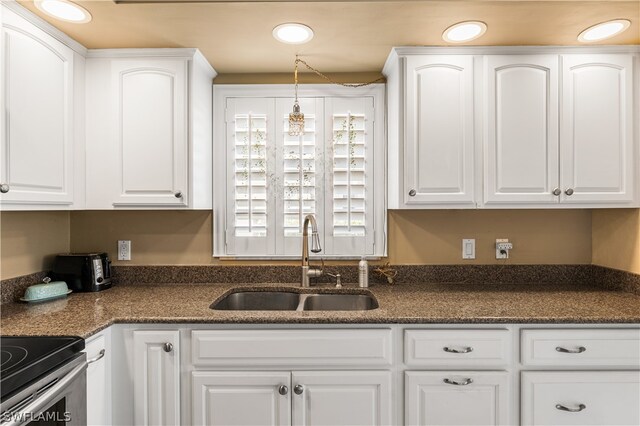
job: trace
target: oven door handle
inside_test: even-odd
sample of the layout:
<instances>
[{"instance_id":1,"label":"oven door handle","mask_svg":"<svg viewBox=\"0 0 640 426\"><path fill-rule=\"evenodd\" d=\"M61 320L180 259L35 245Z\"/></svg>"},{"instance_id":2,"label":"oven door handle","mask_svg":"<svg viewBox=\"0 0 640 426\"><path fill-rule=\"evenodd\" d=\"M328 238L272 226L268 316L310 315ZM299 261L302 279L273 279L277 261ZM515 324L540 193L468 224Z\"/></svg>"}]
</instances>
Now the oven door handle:
<instances>
[{"instance_id":1,"label":"oven door handle","mask_svg":"<svg viewBox=\"0 0 640 426\"><path fill-rule=\"evenodd\" d=\"M25 419L29 419L28 416L34 413L38 413L45 409L59 397L59 393L84 372L87 368L87 363L83 362L82 364L76 367L63 377L53 386L27 405L19 412L15 413L11 413L11 421L2 424L2 426L18 426L25 423ZM11 408L7 411L11 412Z\"/></svg>"}]
</instances>

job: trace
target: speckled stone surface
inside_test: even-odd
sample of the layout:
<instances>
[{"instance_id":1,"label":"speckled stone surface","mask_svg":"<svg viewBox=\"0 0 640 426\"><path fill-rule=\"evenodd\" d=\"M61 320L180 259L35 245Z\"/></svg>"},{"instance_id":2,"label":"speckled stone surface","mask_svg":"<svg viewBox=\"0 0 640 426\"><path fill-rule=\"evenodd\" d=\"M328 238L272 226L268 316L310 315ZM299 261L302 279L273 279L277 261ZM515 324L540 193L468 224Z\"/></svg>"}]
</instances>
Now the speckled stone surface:
<instances>
[{"instance_id":1,"label":"speckled stone surface","mask_svg":"<svg viewBox=\"0 0 640 426\"><path fill-rule=\"evenodd\" d=\"M549 283L530 284L411 283L394 285L377 285L369 289L379 302L379 308L368 311L326 311L322 312L276 311L218 311L210 309L210 305L237 287L261 290L283 289L301 292L301 288L277 284L194 284L189 286L168 284L120 286L98 293L75 293L65 299L37 305L10 303L2 306L0 329L1 335L75 335L87 337L114 323L190 323L235 324L267 323L282 324L310 324L401 323L405 324L450 323L640 323L640 297L626 292L606 290L585 284ZM351 286L343 288L341 292L362 294L363 290ZM310 288L309 292L334 292L334 288L325 286L320 288Z\"/></svg>"},{"instance_id":2,"label":"speckled stone surface","mask_svg":"<svg viewBox=\"0 0 640 426\"><path fill-rule=\"evenodd\" d=\"M9 302L18 301L20 297L22 297L27 287L34 284L41 283L46 274L44 271L36 273L0 281L0 303L4 304Z\"/></svg>"},{"instance_id":3,"label":"speckled stone surface","mask_svg":"<svg viewBox=\"0 0 640 426\"><path fill-rule=\"evenodd\" d=\"M594 265L592 268L593 281L596 282L605 288L626 291L640 296L640 275L624 271L598 266Z\"/></svg>"},{"instance_id":4,"label":"speckled stone surface","mask_svg":"<svg viewBox=\"0 0 640 426\"><path fill-rule=\"evenodd\" d=\"M537 283L578 282L591 282L591 265L392 265L397 272L396 281L400 283L439 282L481 282L490 283L533 282ZM115 281L120 284L197 283L297 283L300 279L300 267L279 265L267 266L214 266L112 266ZM325 270L334 273L340 273L344 282L357 282L358 276L357 265L326 265ZM371 266L369 276L371 282L382 283L386 280L379 274L375 273L375 266ZM314 280L325 284L333 279L326 275Z\"/></svg>"}]
</instances>

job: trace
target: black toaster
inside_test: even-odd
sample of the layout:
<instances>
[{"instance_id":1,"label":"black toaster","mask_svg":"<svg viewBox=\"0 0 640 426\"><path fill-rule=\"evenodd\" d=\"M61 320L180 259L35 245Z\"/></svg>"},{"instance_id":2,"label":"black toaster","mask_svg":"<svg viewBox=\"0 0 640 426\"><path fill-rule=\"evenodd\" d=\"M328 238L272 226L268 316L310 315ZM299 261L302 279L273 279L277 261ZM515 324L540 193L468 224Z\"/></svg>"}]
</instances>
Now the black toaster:
<instances>
[{"instance_id":1,"label":"black toaster","mask_svg":"<svg viewBox=\"0 0 640 426\"><path fill-rule=\"evenodd\" d=\"M68 287L75 292L95 292L110 288L112 285L110 264L112 263L106 253L72 253L68 254L60 254L56 256L51 274L52 279L66 282Z\"/></svg>"}]
</instances>

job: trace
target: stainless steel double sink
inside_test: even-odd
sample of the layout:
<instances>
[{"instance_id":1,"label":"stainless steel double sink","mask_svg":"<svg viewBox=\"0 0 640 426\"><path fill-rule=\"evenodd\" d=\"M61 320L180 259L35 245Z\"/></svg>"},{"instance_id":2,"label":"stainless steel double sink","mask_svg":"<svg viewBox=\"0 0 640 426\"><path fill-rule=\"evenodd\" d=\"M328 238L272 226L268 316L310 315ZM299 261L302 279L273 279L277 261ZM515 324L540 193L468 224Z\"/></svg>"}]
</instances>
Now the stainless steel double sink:
<instances>
[{"instance_id":1,"label":"stainless steel double sink","mask_svg":"<svg viewBox=\"0 0 640 426\"><path fill-rule=\"evenodd\" d=\"M264 291L236 290L227 295L217 302L213 303L210 308L215 310L268 311L364 311L378 308L378 303L373 295L363 294L345 294L325 293L309 294L286 291Z\"/></svg>"}]
</instances>

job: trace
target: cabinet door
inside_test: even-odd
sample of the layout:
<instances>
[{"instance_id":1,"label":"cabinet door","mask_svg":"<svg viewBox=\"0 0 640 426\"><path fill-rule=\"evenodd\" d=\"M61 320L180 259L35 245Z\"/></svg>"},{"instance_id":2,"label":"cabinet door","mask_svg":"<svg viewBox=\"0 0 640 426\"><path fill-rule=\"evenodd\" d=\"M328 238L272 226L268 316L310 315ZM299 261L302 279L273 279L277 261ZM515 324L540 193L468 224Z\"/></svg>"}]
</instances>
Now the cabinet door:
<instances>
[{"instance_id":1,"label":"cabinet door","mask_svg":"<svg viewBox=\"0 0 640 426\"><path fill-rule=\"evenodd\" d=\"M409 205L433 204L453 204L474 206L474 157L473 56L438 56L410 57L406 59L406 96L404 198L404 202Z\"/></svg>"},{"instance_id":2,"label":"cabinet door","mask_svg":"<svg viewBox=\"0 0 640 426\"><path fill-rule=\"evenodd\" d=\"M563 104L561 134L561 176L562 202L573 203L612 203L633 201L634 187L633 116L633 57L629 55L564 55L563 60Z\"/></svg>"},{"instance_id":3,"label":"cabinet door","mask_svg":"<svg viewBox=\"0 0 640 426\"><path fill-rule=\"evenodd\" d=\"M107 366L109 358L107 354L106 340L105 335L101 335L93 340L86 344L85 350L88 362L87 371L87 425L94 426L105 426L111 424L110 408L111 404L110 388L107 373Z\"/></svg>"},{"instance_id":4,"label":"cabinet door","mask_svg":"<svg viewBox=\"0 0 640 426\"><path fill-rule=\"evenodd\" d=\"M186 206L188 193L187 182L188 157L187 100L187 61L180 59L169 60L146 59L142 60L114 60L112 64L112 88L114 95L113 109L115 113L116 145L118 151L116 172L118 183L113 205Z\"/></svg>"},{"instance_id":5,"label":"cabinet door","mask_svg":"<svg viewBox=\"0 0 640 426\"><path fill-rule=\"evenodd\" d=\"M360 425L390 425L392 400L391 391L391 378L389 372L379 371L320 371L316 372L292 372L293 400L293 424L298 426L309 425L355 426Z\"/></svg>"},{"instance_id":6,"label":"cabinet door","mask_svg":"<svg viewBox=\"0 0 640 426\"><path fill-rule=\"evenodd\" d=\"M278 425L285 426L291 423L290 372L258 372L246 371L244 372L192 372L192 422L196 425L227 426L247 426Z\"/></svg>"},{"instance_id":7,"label":"cabinet door","mask_svg":"<svg viewBox=\"0 0 640 426\"><path fill-rule=\"evenodd\" d=\"M507 372L474 372L470 371L442 372L418 372L412 371L405 374L405 424L410 425L505 425L510 424L508 411L509 399L509 392L508 387L509 377Z\"/></svg>"},{"instance_id":8,"label":"cabinet door","mask_svg":"<svg viewBox=\"0 0 640 426\"><path fill-rule=\"evenodd\" d=\"M136 425L176 425L180 423L180 370L179 347L179 331L133 331L134 416Z\"/></svg>"},{"instance_id":9,"label":"cabinet door","mask_svg":"<svg viewBox=\"0 0 640 426\"><path fill-rule=\"evenodd\" d=\"M558 79L559 59L557 55L513 56L485 56L485 83L486 103L485 107L484 170L484 204L505 203L557 203L559 198L553 191L559 186L558 110Z\"/></svg>"},{"instance_id":10,"label":"cabinet door","mask_svg":"<svg viewBox=\"0 0 640 426\"><path fill-rule=\"evenodd\" d=\"M577 372L522 372L521 414L523 425L640 425L640 375L637 371Z\"/></svg>"},{"instance_id":11,"label":"cabinet door","mask_svg":"<svg viewBox=\"0 0 640 426\"><path fill-rule=\"evenodd\" d=\"M0 195L1 203L15 203L57 205L73 204L73 143L72 136L73 86L73 51L44 32L6 8L3 8L2 36L4 45L2 50L4 67L3 96L1 159L0 183L8 186L9 192Z\"/></svg>"}]
</instances>

